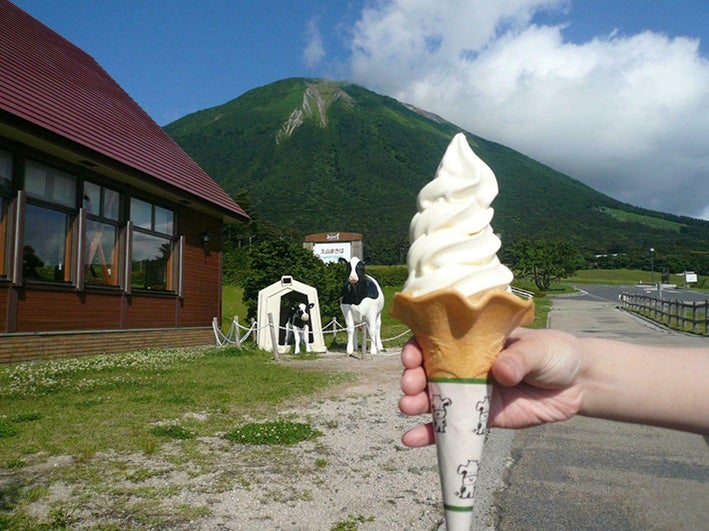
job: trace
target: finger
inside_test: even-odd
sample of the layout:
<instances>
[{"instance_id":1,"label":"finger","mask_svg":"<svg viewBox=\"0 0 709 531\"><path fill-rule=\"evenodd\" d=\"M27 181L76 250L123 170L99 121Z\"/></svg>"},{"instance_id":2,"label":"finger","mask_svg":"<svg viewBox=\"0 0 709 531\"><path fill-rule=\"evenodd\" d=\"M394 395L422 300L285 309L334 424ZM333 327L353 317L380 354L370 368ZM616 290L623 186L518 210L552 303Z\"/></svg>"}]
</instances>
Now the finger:
<instances>
[{"instance_id":1,"label":"finger","mask_svg":"<svg viewBox=\"0 0 709 531\"><path fill-rule=\"evenodd\" d=\"M412 416L424 414L430 412L430 404L428 395L426 392L422 392L415 395L401 397L399 404L399 408L402 413Z\"/></svg>"},{"instance_id":2,"label":"finger","mask_svg":"<svg viewBox=\"0 0 709 531\"><path fill-rule=\"evenodd\" d=\"M416 368L403 370L400 383L401 389L406 395L414 395L419 393L425 389L427 384L427 381L424 370L421 366Z\"/></svg>"},{"instance_id":3,"label":"finger","mask_svg":"<svg viewBox=\"0 0 709 531\"><path fill-rule=\"evenodd\" d=\"M401 361L404 367L408 369L416 368L422 366L423 359L421 349L415 339L412 339L403 347L401 355Z\"/></svg>"},{"instance_id":4,"label":"finger","mask_svg":"<svg viewBox=\"0 0 709 531\"><path fill-rule=\"evenodd\" d=\"M520 383L524 378L532 369L540 364L544 356L543 349L530 347L530 340L534 345L534 335L535 331L522 328L518 328L511 335L506 345L506 347L499 355L493 364L492 371L493 376L497 382L505 386L514 386ZM521 339L527 336L526 341Z\"/></svg>"},{"instance_id":5,"label":"finger","mask_svg":"<svg viewBox=\"0 0 709 531\"><path fill-rule=\"evenodd\" d=\"M495 380L501 385L509 387L519 384L522 380L527 371L525 367L524 358L514 351L508 350L501 353L492 365L492 373Z\"/></svg>"},{"instance_id":6,"label":"finger","mask_svg":"<svg viewBox=\"0 0 709 531\"><path fill-rule=\"evenodd\" d=\"M407 446L414 448L427 446L433 444L435 441L434 433L432 423L418 426L406 432L402 437L402 443Z\"/></svg>"}]
</instances>

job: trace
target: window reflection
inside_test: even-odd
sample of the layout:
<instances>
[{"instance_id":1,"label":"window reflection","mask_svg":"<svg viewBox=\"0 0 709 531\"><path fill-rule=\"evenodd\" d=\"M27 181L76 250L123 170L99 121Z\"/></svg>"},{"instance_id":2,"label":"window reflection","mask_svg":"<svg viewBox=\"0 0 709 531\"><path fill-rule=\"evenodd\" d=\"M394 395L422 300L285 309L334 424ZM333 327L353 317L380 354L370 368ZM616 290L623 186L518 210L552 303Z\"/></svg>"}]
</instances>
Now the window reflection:
<instances>
[{"instance_id":1,"label":"window reflection","mask_svg":"<svg viewBox=\"0 0 709 531\"><path fill-rule=\"evenodd\" d=\"M117 191L107 188L103 188L104 195L102 205L102 216L109 219L116 221L119 219L120 195Z\"/></svg>"},{"instance_id":2,"label":"window reflection","mask_svg":"<svg viewBox=\"0 0 709 531\"><path fill-rule=\"evenodd\" d=\"M83 206L87 213L87 214L100 215L101 195L101 188L100 186L90 182L85 182L84 185Z\"/></svg>"},{"instance_id":3,"label":"window reflection","mask_svg":"<svg viewBox=\"0 0 709 531\"><path fill-rule=\"evenodd\" d=\"M67 248L70 249L69 240L69 228L71 220L67 214L27 203L25 213L25 233L23 259L23 277L29 280L39 280L57 282L70 282L70 269L67 263Z\"/></svg>"},{"instance_id":4,"label":"window reflection","mask_svg":"<svg viewBox=\"0 0 709 531\"><path fill-rule=\"evenodd\" d=\"M164 208L156 206L155 209L155 226L154 230L161 233L173 235L173 212Z\"/></svg>"},{"instance_id":5,"label":"window reflection","mask_svg":"<svg viewBox=\"0 0 709 531\"><path fill-rule=\"evenodd\" d=\"M0 150L0 196L4 196L6 197L10 195L12 190L12 167L13 161L12 156L10 153Z\"/></svg>"},{"instance_id":6,"label":"window reflection","mask_svg":"<svg viewBox=\"0 0 709 531\"><path fill-rule=\"evenodd\" d=\"M0 278L5 278L7 274L6 253L6 242L8 227L8 212L12 190L12 173L13 161L12 154L8 152L0 150Z\"/></svg>"},{"instance_id":7,"label":"window reflection","mask_svg":"<svg viewBox=\"0 0 709 531\"><path fill-rule=\"evenodd\" d=\"M85 265L86 269L85 282L90 284L109 285L118 285L118 269L119 243L117 227L109 224L90 220L87 221L85 255Z\"/></svg>"},{"instance_id":8,"label":"window reflection","mask_svg":"<svg viewBox=\"0 0 709 531\"><path fill-rule=\"evenodd\" d=\"M133 236L132 251L132 288L144 289L163 290L168 289L167 280L167 267L172 247L170 239L138 232L134 232Z\"/></svg>"},{"instance_id":9,"label":"window reflection","mask_svg":"<svg viewBox=\"0 0 709 531\"><path fill-rule=\"evenodd\" d=\"M152 205L144 201L134 198L132 198L130 208L130 218L136 227L138 227L149 230L152 230Z\"/></svg>"},{"instance_id":10,"label":"window reflection","mask_svg":"<svg viewBox=\"0 0 709 531\"><path fill-rule=\"evenodd\" d=\"M76 199L76 181L75 177L61 171L30 160L27 165L25 179L25 188L28 196L48 201L72 208L75 207Z\"/></svg>"}]
</instances>

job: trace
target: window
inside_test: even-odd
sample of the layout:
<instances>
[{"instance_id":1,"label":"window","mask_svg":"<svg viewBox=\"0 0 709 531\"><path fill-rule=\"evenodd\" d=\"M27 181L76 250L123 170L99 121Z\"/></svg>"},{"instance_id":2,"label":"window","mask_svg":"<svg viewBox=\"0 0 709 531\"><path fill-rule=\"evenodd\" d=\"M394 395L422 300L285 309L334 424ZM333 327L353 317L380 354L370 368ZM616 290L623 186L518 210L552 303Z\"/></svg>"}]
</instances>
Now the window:
<instances>
[{"instance_id":1,"label":"window","mask_svg":"<svg viewBox=\"0 0 709 531\"><path fill-rule=\"evenodd\" d=\"M67 250L70 246L70 216L64 213L27 203L25 210L25 232L23 262L23 278L30 280L35 280L57 282L69 282L71 278L69 266L71 261L70 254Z\"/></svg>"},{"instance_id":2,"label":"window","mask_svg":"<svg viewBox=\"0 0 709 531\"><path fill-rule=\"evenodd\" d=\"M165 290L172 291L176 289L174 270L174 249L176 242L174 235L174 224L175 216L173 211L136 198L131 198L130 218L134 226L132 237L131 282L131 288L138 289Z\"/></svg>"},{"instance_id":3,"label":"window","mask_svg":"<svg viewBox=\"0 0 709 531\"><path fill-rule=\"evenodd\" d=\"M115 190L87 181L84 184L83 204L86 215L86 241L83 260L85 272L84 281L89 284L116 286L119 284L119 258L120 254L119 233L120 194Z\"/></svg>"},{"instance_id":4,"label":"window","mask_svg":"<svg viewBox=\"0 0 709 531\"><path fill-rule=\"evenodd\" d=\"M6 278L7 274L6 251L8 223L8 215L9 207L12 191L12 180L13 158L11 153L0 150L0 278Z\"/></svg>"},{"instance_id":5,"label":"window","mask_svg":"<svg viewBox=\"0 0 709 531\"><path fill-rule=\"evenodd\" d=\"M72 226L76 216L76 192L77 182L74 176L32 161L28 161L25 174L25 190L27 194L27 204L25 210L25 222L23 260L23 279L67 283L72 281Z\"/></svg>"}]
</instances>

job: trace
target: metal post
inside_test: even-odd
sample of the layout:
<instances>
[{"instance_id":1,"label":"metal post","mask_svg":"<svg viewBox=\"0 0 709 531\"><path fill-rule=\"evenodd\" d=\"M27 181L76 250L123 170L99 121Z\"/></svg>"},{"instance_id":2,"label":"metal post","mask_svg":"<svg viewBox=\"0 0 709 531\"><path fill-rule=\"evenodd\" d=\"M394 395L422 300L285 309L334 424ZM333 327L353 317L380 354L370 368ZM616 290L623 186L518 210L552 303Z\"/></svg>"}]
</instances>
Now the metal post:
<instances>
[{"instance_id":1,"label":"metal post","mask_svg":"<svg viewBox=\"0 0 709 531\"><path fill-rule=\"evenodd\" d=\"M273 348L274 360L279 360L278 349L277 335L276 330L274 323L273 314L269 312L268 317L269 326L271 333L272 344Z\"/></svg>"},{"instance_id":2,"label":"metal post","mask_svg":"<svg viewBox=\"0 0 709 531\"><path fill-rule=\"evenodd\" d=\"M651 282L654 286L654 248L650 248L651 268Z\"/></svg>"}]
</instances>

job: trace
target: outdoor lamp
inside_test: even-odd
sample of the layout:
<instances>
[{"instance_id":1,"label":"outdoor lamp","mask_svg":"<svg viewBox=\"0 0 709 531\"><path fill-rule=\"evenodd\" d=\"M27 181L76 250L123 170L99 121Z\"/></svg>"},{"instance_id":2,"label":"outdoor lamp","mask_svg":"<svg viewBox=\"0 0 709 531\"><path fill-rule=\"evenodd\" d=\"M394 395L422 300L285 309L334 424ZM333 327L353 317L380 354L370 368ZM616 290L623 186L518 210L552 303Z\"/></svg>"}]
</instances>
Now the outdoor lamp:
<instances>
[{"instance_id":1,"label":"outdoor lamp","mask_svg":"<svg viewBox=\"0 0 709 531\"><path fill-rule=\"evenodd\" d=\"M212 233L209 231L204 231L200 236L200 241L203 246L205 246L211 241L212 237Z\"/></svg>"}]
</instances>

